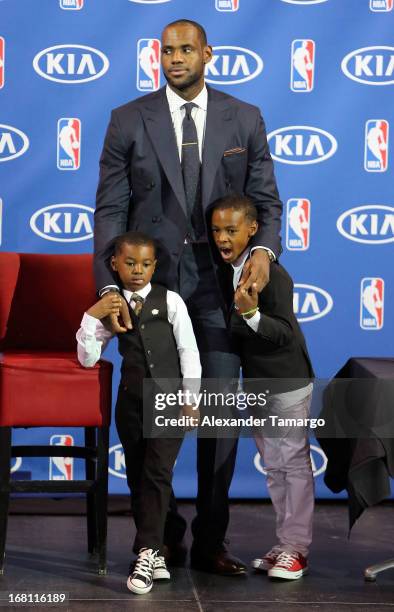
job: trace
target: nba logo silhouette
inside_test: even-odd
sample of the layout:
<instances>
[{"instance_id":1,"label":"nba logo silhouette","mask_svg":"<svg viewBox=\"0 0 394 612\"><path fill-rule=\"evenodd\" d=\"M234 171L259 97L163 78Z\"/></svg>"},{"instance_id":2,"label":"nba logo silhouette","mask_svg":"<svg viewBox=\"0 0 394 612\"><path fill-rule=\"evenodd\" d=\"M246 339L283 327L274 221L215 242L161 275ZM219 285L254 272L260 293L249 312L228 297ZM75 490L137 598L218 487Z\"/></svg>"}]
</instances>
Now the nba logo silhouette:
<instances>
[{"instance_id":1,"label":"nba logo silhouette","mask_svg":"<svg viewBox=\"0 0 394 612\"><path fill-rule=\"evenodd\" d=\"M360 325L363 330L379 330L383 328L384 305L384 280L380 278L363 278L361 282L360 307Z\"/></svg>"},{"instance_id":2,"label":"nba logo silhouette","mask_svg":"<svg viewBox=\"0 0 394 612\"><path fill-rule=\"evenodd\" d=\"M58 120L57 129L57 168L60 170L78 170L80 166L81 132L81 123L79 119L75 118L62 118Z\"/></svg>"},{"instance_id":3,"label":"nba logo silhouette","mask_svg":"<svg viewBox=\"0 0 394 612\"><path fill-rule=\"evenodd\" d=\"M5 72L5 41L3 37L0 37L0 89L4 86Z\"/></svg>"},{"instance_id":4,"label":"nba logo silhouette","mask_svg":"<svg viewBox=\"0 0 394 612\"><path fill-rule=\"evenodd\" d=\"M315 46L314 40L304 39L297 39L292 42L291 57L291 81L290 86L292 91L297 92L308 92L312 91L314 83Z\"/></svg>"},{"instance_id":5,"label":"nba logo silhouette","mask_svg":"<svg viewBox=\"0 0 394 612\"><path fill-rule=\"evenodd\" d=\"M73 459L69 457L50 457L49 468L49 480L73 480ZM52 435L50 439L50 446L74 446L74 441L72 435Z\"/></svg>"},{"instance_id":6,"label":"nba logo silhouette","mask_svg":"<svg viewBox=\"0 0 394 612\"><path fill-rule=\"evenodd\" d=\"M367 172L384 172L387 170L388 162L388 149L389 123L385 120L370 120L366 122L365 131L365 144L364 167Z\"/></svg>"},{"instance_id":7,"label":"nba logo silhouette","mask_svg":"<svg viewBox=\"0 0 394 612\"><path fill-rule=\"evenodd\" d=\"M83 8L84 0L59 0L60 5L60 9L61 8L65 10L80 10Z\"/></svg>"},{"instance_id":8,"label":"nba logo silhouette","mask_svg":"<svg viewBox=\"0 0 394 612\"><path fill-rule=\"evenodd\" d=\"M158 90L160 86L160 41L157 39L139 39L137 46L137 89L140 91L144 91L148 92Z\"/></svg>"},{"instance_id":9,"label":"nba logo silhouette","mask_svg":"<svg viewBox=\"0 0 394 612\"><path fill-rule=\"evenodd\" d=\"M370 0L370 7L371 11L380 12L388 12L392 10L394 5L394 0Z\"/></svg>"},{"instance_id":10,"label":"nba logo silhouette","mask_svg":"<svg viewBox=\"0 0 394 612\"><path fill-rule=\"evenodd\" d=\"M217 11L226 12L234 12L238 10L239 6L239 0L215 0L215 7Z\"/></svg>"},{"instance_id":11,"label":"nba logo silhouette","mask_svg":"<svg viewBox=\"0 0 394 612\"><path fill-rule=\"evenodd\" d=\"M288 250L294 250L301 251L309 249L310 231L310 202L308 199L300 198L288 199L287 206L286 245Z\"/></svg>"}]
</instances>

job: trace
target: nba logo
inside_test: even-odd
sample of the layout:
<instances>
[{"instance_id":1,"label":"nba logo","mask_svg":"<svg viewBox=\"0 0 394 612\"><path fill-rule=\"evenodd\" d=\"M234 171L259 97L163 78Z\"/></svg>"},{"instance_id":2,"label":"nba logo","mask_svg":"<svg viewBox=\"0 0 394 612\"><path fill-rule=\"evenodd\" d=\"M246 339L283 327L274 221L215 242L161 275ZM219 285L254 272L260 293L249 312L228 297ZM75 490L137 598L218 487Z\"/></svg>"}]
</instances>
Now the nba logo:
<instances>
[{"instance_id":1,"label":"nba logo","mask_svg":"<svg viewBox=\"0 0 394 612\"><path fill-rule=\"evenodd\" d=\"M60 170L78 170L80 166L81 129L81 123L79 119L75 118L62 118L58 120L57 127L57 168Z\"/></svg>"},{"instance_id":2,"label":"nba logo","mask_svg":"<svg viewBox=\"0 0 394 612\"><path fill-rule=\"evenodd\" d=\"M383 326L384 304L384 280L380 278L363 278L361 282L360 309L360 325L363 330L380 330Z\"/></svg>"},{"instance_id":3,"label":"nba logo","mask_svg":"<svg viewBox=\"0 0 394 612\"><path fill-rule=\"evenodd\" d=\"M371 11L378 12L388 12L392 10L394 5L394 0L370 0L370 7Z\"/></svg>"},{"instance_id":4,"label":"nba logo","mask_svg":"<svg viewBox=\"0 0 394 612\"><path fill-rule=\"evenodd\" d=\"M287 249L301 251L309 249L310 231L310 202L308 199L300 198L294 198L287 201L287 219L286 242Z\"/></svg>"},{"instance_id":5,"label":"nba logo","mask_svg":"<svg viewBox=\"0 0 394 612\"><path fill-rule=\"evenodd\" d=\"M161 52L160 41L157 39L139 39L137 46L137 89L144 92L145 91L149 92L158 90L160 86L160 50Z\"/></svg>"},{"instance_id":6,"label":"nba logo","mask_svg":"<svg viewBox=\"0 0 394 612\"><path fill-rule=\"evenodd\" d=\"M83 8L84 0L59 0L60 5L60 9L61 8L65 10L80 10Z\"/></svg>"},{"instance_id":7,"label":"nba logo","mask_svg":"<svg viewBox=\"0 0 394 612\"><path fill-rule=\"evenodd\" d=\"M49 470L49 480L66 480L68 481L73 479L73 459L69 457L50 457ZM74 446L74 441L72 435L52 435L50 439L50 446Z\"/></svg>"},{"instance_id":8,"label":"nba logo","mask_svg":"<svg viewBox=\"0 0 394 612\"><path fill-rule=\"evenodd\" d=\"M5 68L5 41L3 37L0 37L0 89L4 86Z\"/></svg>"},{"instance_id":9,"label":"nba logo","mask_svg":"<svg viewBox=\"0 0 394 612\"><path fill-rule=\"evenodd\" d=\"M304 39L299 39L292 42L291 57L291 80L290 87L293 92L308 92L312 91L314 83L315 46L314 40Z\"/></svg>"},{"instance_id":10,"label":"nba logo","mask_svg":"<svg viewBox=\"0 0 394 612\"><path fill-rule=\"evenodd\" d=\"M238 10L239 6L239 0L215 0L215 7L217 11L226 12L234 12Z\"/></svg>"},{"instance_id":11,"label":"nba logo","mask_svg":"<svg viewBox=\"0 0 394 612\"><path fill-rule=\"evenodd\" d=\"M389 123L385 120L370 120L366 122L365 131L365 144L364 167L367 172L383 172L387 170L388 160L388 147Z\"/></svg>"}]
</instances>

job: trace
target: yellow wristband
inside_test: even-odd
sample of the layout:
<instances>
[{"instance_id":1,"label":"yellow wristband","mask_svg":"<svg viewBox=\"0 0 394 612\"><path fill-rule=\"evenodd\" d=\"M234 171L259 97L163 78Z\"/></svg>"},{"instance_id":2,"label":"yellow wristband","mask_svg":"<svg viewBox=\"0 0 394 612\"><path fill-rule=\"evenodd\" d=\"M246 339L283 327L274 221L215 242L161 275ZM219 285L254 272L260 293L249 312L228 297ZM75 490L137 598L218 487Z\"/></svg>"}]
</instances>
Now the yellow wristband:
<instances>
[{"instance_id":1,"label":"yellow wristband","mask_svg":"<svg viewBox=\"0 0 394 612\"><path fill-rule=\"evenodd\" d=\"M258 311L258 307L255 307L255 308L245 312L239 314L242 316L245 316L250 314L254 314Z\"/></svg>"}]
</instances>

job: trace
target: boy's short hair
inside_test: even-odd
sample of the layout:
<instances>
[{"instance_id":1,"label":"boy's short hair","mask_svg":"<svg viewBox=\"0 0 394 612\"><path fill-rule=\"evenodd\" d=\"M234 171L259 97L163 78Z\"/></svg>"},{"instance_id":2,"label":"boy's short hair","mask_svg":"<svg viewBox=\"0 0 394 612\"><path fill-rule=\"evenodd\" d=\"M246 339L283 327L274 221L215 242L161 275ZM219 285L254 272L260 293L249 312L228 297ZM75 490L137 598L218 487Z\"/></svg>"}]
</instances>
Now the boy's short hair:
<instances>
[{"instance_id":1,"label":"boy's short hair","mask_svg":"<svg viewBox=\"0 0 394 612\"><path fill-rule=\"evenodd\" d=\"M156 245L154 240L147 235L141 232L135 231L129 231L120 235L115 239L114 248L114 254L117 255L121 252L123 245L126 244L137 246L150 246L153 250L156 257Z\"/></svg>"},{"instance_id":2,"label":"boy's short hair","mask_svg":"<svg viewBox=\"0 0 394 612\"><path fill-rule=\"evenodd\" d=\"M233 209L238 211L242 211L247 219L252 222L258 220L257 210L255 206L251 200L247 196L242 195L233 194L235 195L226 196L215 201L212 206L212 212L216 210L224 210Z\"/></svg>"}]
</instances>

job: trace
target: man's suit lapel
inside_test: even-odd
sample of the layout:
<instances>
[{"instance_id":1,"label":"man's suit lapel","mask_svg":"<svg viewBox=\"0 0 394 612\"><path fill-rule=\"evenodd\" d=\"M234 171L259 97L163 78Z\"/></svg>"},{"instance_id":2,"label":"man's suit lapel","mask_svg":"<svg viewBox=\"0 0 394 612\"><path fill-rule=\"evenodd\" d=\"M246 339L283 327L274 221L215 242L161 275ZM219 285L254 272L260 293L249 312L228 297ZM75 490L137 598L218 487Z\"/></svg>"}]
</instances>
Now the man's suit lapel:
<instances>
[{"instance_id":1,"label":"man's suit lapel","mask_svg":"<svg viewBox=\"0 0 394 612\"><path fill-rule=\"evenodd\" d=\"M163 88L156 93L147 97L144 104L141 109L145 125L153 146L170 184L182 208L186 215L186 204L182 173L173 125L164 88Z\"/></svg>"},{"instance_id":2,"label":"man's suit lapel","mask_svg":"<svg viewBox=\"0 0 394 612\"><path fill-rule=\"evenodd\" d=\"M224 152L229 130L234 112L227 100L220 95L214 90L208 87L208 101L205 134L202 161L202 204L204 211L210 203L210 199L217 170Z\"/></svg>"}]
</instances>

